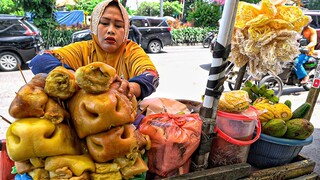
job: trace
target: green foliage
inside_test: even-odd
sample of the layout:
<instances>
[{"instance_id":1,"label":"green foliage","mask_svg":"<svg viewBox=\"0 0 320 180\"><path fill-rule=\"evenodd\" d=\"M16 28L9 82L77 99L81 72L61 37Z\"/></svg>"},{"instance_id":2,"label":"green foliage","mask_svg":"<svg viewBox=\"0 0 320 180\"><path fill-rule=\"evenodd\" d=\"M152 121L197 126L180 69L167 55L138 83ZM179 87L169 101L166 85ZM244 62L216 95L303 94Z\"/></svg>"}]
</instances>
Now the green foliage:
<instances>
[{"instance_id":1,"label":"green foliage","mask_svg":"<svg viewBox=\"0 0 320 180\"><path fill-rule=\"evenodd\" d=\"M136 15L147 16L160 16L160 2L146 2L146 1L141 3L137 10ZM167 2L167 1L163 3L163 12L164 16L171 16L175 17L181 14L182 12L182 5L177 1L171 2Z\"/></svg>"},{"instance_id":2,"label":"green foliage","mask_svg":"<svg viewBox=\"0 0 320 180\"><path fill-rule=\"evenodd\" d=\"M72 33L78 30L79 29L55 29L50 32L46 31L45 30L42 34L43 39L45 40L48 47L52 47L63 46L70 44L72 40Z\"/></svg>"},{"instance_id":3,"label":"green foliage","mask_svg":"<svg viewBox=\"0 0 320 180\"><path fill-rule=\"evenodd\" d=\"M32 14L32 18L35 25L39 28L42 33L45 33L46 31L50 32L50 29L55 29L58 23L56 22L54 14L56 0L32 0L34 1L26 0L16 0L16 3L17 7L23 7L24 12L29 12Z\"/></svg>"},{"instance_id":4,"label":"green foliage","mask_svg":"<svg viewBox=\"0 0 320 180\"><path fill-rule=\"evenodd\" d=\"M191 12L189 12L189 16L187 18L188 21L193 23L195 27L215 27L218 25L218 21L220 18L220 6L219 6L215 4L211 4L207 2L203 2L202 0L197 0L194 5L193 11Z\"/></svg>"},{"instance_id":5,"label":"green foliage","mask_svg":"<svg viewBox=\"0 0 320 180\"><path fill-rule=\"evenodd\" d=\"M24 12L12 1L14 0L1 0L0 3L0 14L7 14L20 15L24 15Z\"/></svg>"},{"instance_id":6,"label":"green foliage","mask_svg":"<svg viewBox=\"0 0 320 180\"><path fill-rule=\"evenodd\" d=\"M306 6L308 9L313 10L320 10L320 5L319 0L309 0L308 4Z\"/></svg>"},{"instance_id":7,"label":"green foliage","mask_svg":"<svg viewBox=\"0 0 320 180\"><path fill-rule=\"evenodd\" d=\"M137 10L137 11L136 15L147 16L159 16L160 14L160 3L156 2L148 2L144 1L146 2L142 2Z\"/></svg>"},{"instance_id":8,"label":"green foliage","mask_svg":"<svg viewBox=\"0 0 320 180\"><path fill-rule=\"evenodd\" d=\"M171 31L173 42L173 44L186 43L191 44L198 43L202 43L203 40L206 36L208 32L213 30L213 29L208 27L204 28L194 27L184 27L186 28L174 29Z\"/></svg>"},{"instance_id":9,"label":"green foliage","mask_svg":"<svg viewBox=\"0 0 320 180\"><path fill-rule=\"evenodd\" d=\"M89 14L91 14L95 6L99 3L103 1L104 0L89 0L91 1L85 0L75 0L76 4L74 7L75 10L81 10L89 12Z\"/></svg>"},{"instance_id":10,"label":"green foliage","mask_svg":"<svg viewBox=\"0 0 320 180\"><path fill-rule=\"evenodd\" d=\"M163 10L164 16L170 16L175 17L181 14L182 12L182 6L178 1L168 2L167 1L163 3Z\"/></svg>"}]
</instances>

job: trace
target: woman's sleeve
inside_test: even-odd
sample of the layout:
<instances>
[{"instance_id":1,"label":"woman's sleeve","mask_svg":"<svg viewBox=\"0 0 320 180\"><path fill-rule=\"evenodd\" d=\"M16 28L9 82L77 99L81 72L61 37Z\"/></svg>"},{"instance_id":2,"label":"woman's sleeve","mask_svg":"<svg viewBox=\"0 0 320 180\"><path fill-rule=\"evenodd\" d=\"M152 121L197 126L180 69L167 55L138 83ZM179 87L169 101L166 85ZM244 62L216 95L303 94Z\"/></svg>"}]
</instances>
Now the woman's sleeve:
<instances>
[{"instance_id":1,"label":"woman's sleeve","mask_svg":"<svg viewBox=\"0 0 320 180\"><path fill-rule=\"evenodd\" d=\"M136 44L131 43L127 45L130 47L130 55L129 55L131 59L130 61L131 67L131 72L129 82L135 82L139 84L141 88L141 94L139 98L138 96L138 99L142 99L150 95L154 92L155 92L159 84L159 76L155 66L154 65L150 58L141 47Z\"/></svg>"},{"instance_id":2,"label":"woman's sleeve","mask_svg":"<svg viewBox=\"0 0 320 180\"><path fill-rule=\"evenodd\" d=\"M59 66L62 66L62 63L54 56L50 54L44 53L43 54L39 54L34 57L30 62L28 65L33 74L44 73L48 73L52 71L55 68ZM73 70L72 68L65 64L64 65L65 68Z\"/></svg>"},{"instance_id":3,"label":"woman's sleeve","mask_svg":"<svg viewBox=\"0 0 320 180\"><path fill-rule=\"evenodd\" d=\"M159 84L159 80L158 73L154 71L148 70L146 71L140 75L137 76L130 79L129 78L129 82L135 82L139 84L141 89L141 93L139 97L136 99L141 100L150 95L154 92L155 92Z\"/></svg>"}]
</instances>

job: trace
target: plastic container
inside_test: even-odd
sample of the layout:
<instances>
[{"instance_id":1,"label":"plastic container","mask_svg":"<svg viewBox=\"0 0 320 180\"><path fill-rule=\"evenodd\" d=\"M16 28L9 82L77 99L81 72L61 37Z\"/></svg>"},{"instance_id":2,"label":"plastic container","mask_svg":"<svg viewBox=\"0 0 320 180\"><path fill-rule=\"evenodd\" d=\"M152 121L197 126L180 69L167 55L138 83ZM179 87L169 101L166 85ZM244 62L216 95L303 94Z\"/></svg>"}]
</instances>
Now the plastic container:
<instances>
[{"instance_id":1,"label":"plastic container","mask_svg":"<svg viewBox=\"0 0 320 180\"><path fill-rule=\"evenodd\" d=\"M257 141L251 145L249 152L248 158L247 162L253 166L260 168L267 168L276 166L280 166L291 162L300 152L303 146L311 144L313 140L313 135L304 140L300 140L281 138L273 137L262 133Z\"/></svg>"},{"instance_id":2,"label":"plastic container","mask_svg":"<svg viewBox=\"0 0 320 180\"><path fill-rule=\"evenodd\" d=\"M251 107L245 112L240 114L232 113L228 113L220 111L217 112L216 123L214 130L217 134L217 136L213 138L212 145L209 157L209 168L217 167L222 166L240 163L246 163L250 147L250 145L259 139L261 131L261 126L260 121L257 120L257 114L255 108ZM255 127L257 132L254 138L252 139L253 134Z\"/></svg>"},{"instance_id":3,"label":"plastic container","mask_svg":"<svg viewBox=\"0 0 320 180\"><path fill-rule=\"evenodd\" d=\"M241 113L229 113L217 110L216 123L217 127L222 131L228 135L234 138L243 140L247 140L251 138L253 134L255 128L258 121L258 118L256 109L252 106L250 106L247 110Z\"/></svg>"}]
</instances>

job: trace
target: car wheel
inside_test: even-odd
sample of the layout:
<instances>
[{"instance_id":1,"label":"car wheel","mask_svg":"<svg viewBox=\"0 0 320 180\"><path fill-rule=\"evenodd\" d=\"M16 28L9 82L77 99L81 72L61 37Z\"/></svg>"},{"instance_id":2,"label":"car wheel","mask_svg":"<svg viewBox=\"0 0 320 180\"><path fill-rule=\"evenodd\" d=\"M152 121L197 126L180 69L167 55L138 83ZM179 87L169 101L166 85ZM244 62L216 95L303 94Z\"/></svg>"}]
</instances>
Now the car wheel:
<instances>
[{"instance_id":1,"label":"car wheel","mask_svg":"<svg viewBox=\"0 0 320 180\"><path fill-rule=\"evenodd\" d=\"M11 71L16 70L18 69L18 65L21 65L21 61L19 57L14 53L10 52L3 52L1 53L0 54L0 70L5 71Z\"/></svg>"},{"instance_id":2,"label":"car wheel","mask_svg":"<svg viewBox=\"0 0 320 180\"><path fill-rule=\"evenodd\" d=\"M152 53L157 53L161 52L161 42L158 40L152 40L148 45L148 51Z\"/></svg>"}]
</instances>

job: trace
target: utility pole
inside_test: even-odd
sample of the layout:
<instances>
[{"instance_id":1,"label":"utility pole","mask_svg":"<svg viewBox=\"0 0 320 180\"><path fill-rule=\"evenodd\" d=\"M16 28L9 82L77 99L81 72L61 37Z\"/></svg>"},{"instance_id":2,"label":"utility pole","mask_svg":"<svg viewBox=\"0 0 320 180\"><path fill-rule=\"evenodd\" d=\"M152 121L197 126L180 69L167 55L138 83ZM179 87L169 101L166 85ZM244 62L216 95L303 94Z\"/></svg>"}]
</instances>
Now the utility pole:
<instances>
[{"instance_id":1,"label":"utility pole","mask_svg":"<svg viewBox=\"0 0 320 180\"><path fill-rule=\"evenodd\" d=\"M183 22L184 18L184 10L185 4L185 0L181 0L182 2L181 1L182 5L182 15L180 20L182 20Z\"/></svg>"},{"instance_id":2,"label":"utility pole","mask_svg":"<svg viewBox=\"0 0 320 180\"><path fill-rule=\"evenodd\" d=\"M160 17L163 17L163 0L160 0Z\"/></svg>"}]
</instances>

